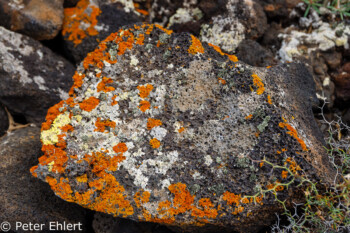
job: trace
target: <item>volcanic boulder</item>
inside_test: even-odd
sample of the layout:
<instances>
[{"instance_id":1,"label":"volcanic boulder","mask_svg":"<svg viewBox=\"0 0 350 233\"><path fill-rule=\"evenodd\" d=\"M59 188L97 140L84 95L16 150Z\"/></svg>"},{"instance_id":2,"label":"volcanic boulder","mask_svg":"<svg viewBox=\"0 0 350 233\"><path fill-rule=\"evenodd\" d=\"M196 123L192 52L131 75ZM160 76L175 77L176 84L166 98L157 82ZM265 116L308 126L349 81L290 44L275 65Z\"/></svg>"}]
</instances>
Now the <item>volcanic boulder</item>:
<instances>
[{"instance_id":1,"label":"volcanic boulder","mask_svg":"<svg viewBox=\"0 0 350 233\"><path fill-rule=\"evenodd\" d=\"M63 199L97 211L134 220L157 222L192 231L210 231L217 230L228 231L255 232L271 223L280 207L271 193L262 190L276 191L279 199L290 201L297 196L297 181L287 185L303 169L313 181L331 182L335 174L328 161L322 142L322 137L312 116L311 106L316 100L312 78L302 64L288 64L269 69L252 67L238 61L234 55L226 54L217 46L201 42L191 34L176 34L157 25L142 24L112 34L87 56L77 69L69 98L50 108L41 132L43 155L38 166L31 167L32 174L50 184L53 191ZM270 163L286 167L272 169Z\"/></svg>"}]
</instances>

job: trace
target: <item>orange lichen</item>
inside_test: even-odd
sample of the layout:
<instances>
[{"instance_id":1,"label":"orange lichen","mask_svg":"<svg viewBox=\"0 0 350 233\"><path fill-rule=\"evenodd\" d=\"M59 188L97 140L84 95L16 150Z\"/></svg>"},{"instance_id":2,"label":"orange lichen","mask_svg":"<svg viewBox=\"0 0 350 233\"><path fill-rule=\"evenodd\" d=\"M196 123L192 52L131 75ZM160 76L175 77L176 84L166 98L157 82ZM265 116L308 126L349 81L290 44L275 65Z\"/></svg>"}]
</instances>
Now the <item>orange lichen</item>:
<instances>
[{"instance_id":1,"label":"orange lichen","mask_svg":"<svg viewBox=\"0 0 350 233\"><path fill-rule=\"evenodd\" d=\"M138 38L136 40L135 44L139 45L143 45L144 43L144 34L140 34Z\"/></svg>"},{"instance_id":2,"label":"orange lichen","mask_svg":"<svg viewBox=\"0 0 350 233\"><path fill-rule=\"evenodd\" d=\"M151 105L149 101L143 100L139 102L141 103L140 104L138 108L143 112L144 112L148 109L149 109Z\"/></svg>"},{"instance_id":3,"label":"orange lichen","mask_svg":"<svg viewBox=\"0 0 350 233\"><path fill-rule=\"evenodd\" d=\"M192 35L191 34L192 43L190 47L188 48L188 52L191 54L204 53L204 49L199 39Z\"/></svg>"},{"instance_id":4,"label":"orange lichen","mask_svg":"<svg viewBox=\"0 0 350 233\"><path fill-rule=\"evenodd\" d=\"M90 112L91 111L96 108L100 101L98 101L100 100L94 97L88 97L90 98L86 99L80 103L79 104L79 105L82 110Z\"/></svg>"},{"instance_id":5,"label":"orange lichen","mask_svg":"<svg viewBox=\"0 0 350 233\"><path fill-rule=\"evenodd\" d=\"M69 180L62 177L61 176L59 183L55 178L48 176L46 178L47 183L49 184L51 188L55 193L57 195L63 199L69 202L75 201L74 200L71 194L73 193L73 192L69 184Z\"/></svg>"},{"instance_id":6,"label":"orange lichen","mask_svg":"<svg viewBox=\"0 0 350 233\"><path fill-rule=\"evenodd\" d=\"M171 184L168 188L171 193L174 194L173 203L173 207L170 211L173 215L177 215L183 213L187 212L186 211L191 209L191 205L193 204L194 200L194 198L187 189L185 184L181 183L177 183L175 184Z\"/></svg>"},{"instance_id":7,"label":"orange lichen","mask_svg":"<svg viewBox=\"0 0 350 233\"><path fill-rule=\"evenodd\" d=\"M133 208L129 201L126 199L125 190L123 186L119 184L119 183L113 175L102 171L98 175L104 184L104 187L98 197L96 197L93 203L87 207L92 209L96 211L104 212L116 216L126 217L132 215L134 212Z\"/></svg>"},{"instance_id":8,"label":"orange lichen","mask_svg":"<svg viewBox=\"0 0 350 233\"><path fill-rule=\"evenodd\" d=\"M159 140L155 138L154 138L150 140L150 143L151 147L155 149L160 147L161 144Z\"/></svg>"},{"instance_id":9,"label":"orange lichen","mask_svg":"<svg viewBox=\"0 0 350 233\"><path fill-rule=\"evenodd\" d=\"M285 179L288 177L288 171L283 170L281 174L281 176L284 180Z\"/></svg>"},{"instance_id":10,"label":"orange lichen","mask_svg":"<svg viewBox=\"0 0 350 233\"><path fill-rule=\"evenodd\" d=\"M62 144L63 148L53 145L44 145L42 146L42 150L45 154L39 158L39 164L43 165L47 165L53 162L52 169L53 172L62 173L65 171L65 165L68 160L67 154L64 150L65 144Z\"/></svg>"},{"instance_id":11,"label":"orange lichen","mask_svg":"<svg viewBox=\"0 0 350 233\"><path fill-rule=\"evenodd\" d=\"M149 35L153 30L154 26L152 23L151 26L150 24L148 28L145 33L145 34Z\"/></svg>"},{"instance_id":12,"label":"orange lichen","mask_svg":"<svg viewBox=\"0 0 350 233\"><path fill-rule=\"evenodd\" d=\"M92 195L93 195L95 191L93 190L88 190L87 192L80 194L79 192L75 192L74 194L75 202L80 205L85 206L87 206L91 204L93 199L92 200Z\"/></svg>"},{"instance_id":13,"label":"orange lichen","mask_svg":"<svg viewBox=\"0 0 350 233\"><path fill-rule=\"evenodd\" d=\"M252 119L253 115L254 114L249 114L251 115L246 116L245 119L248 120Z\"/></svg>"},{"instance_id":14,"label":"orange lichen","mask_svg":"<svg viewBox=\"0 0 350 233\"><path fill-rule=\"evenodd\" d=\"M162 124L161 120L150 118L148 118L147 127L148 130L150 130L155 127L159 126L163 125Z\"/></svg>"},{"instance_id":15,"label":"orange lichen","mask_svg":"<svg viewBox=\"0 0 350 233\"><path fill-rule=\"evenodd\" d=\"M67 132L72 131L70 132L74 131L74 127L72 125L68 124L69 125L62 126L61 129L63 132Z\"/></svg>"},{"instance_id":16,"label":"orange lichen","mask_svg":"<svg viewBox=\"0 0 350 233\"><path fill-rule=\"evenodd\" d=\"M147 16L148 14L149 16L149 12L145 10L141 9L135 9L135 10L143 15Z\"/></svg>"},{"instance_id":17,"label":"orange lichen","mask_svg":"<svg viewBox=\"0 0 350 233\"><path fill-rule=\"evenodd\" d=\"M114 100L117 98L117 95L114 95L112 98L111 106L113 106L119 103L117 102L119 101Z\"/></svg>"},{"instance_id":18,"label":"orange lichen","mask_svg":"<svg viewBox=\"0 0 350 233\"><path fill-rule=\"evenodd\" d=\"M270 104L272 104L271 96L269 94L267 97L267 102Z\"/></svg>"},{"instance_id":19,"label":"orange lichen","mask_svg":"<svg viewBox=\"0 0 350 233\"><path fill-rule=\"evenodd\" d=\"M71 41L76 45L80 44L85 37L89 36L96 36L99 32L95 28L98 22L97 17L101 12L99 8L91 4L89 0L80 0L74 8L65 8L64 11L63 28L62 33L64 36L68 34L68 38L67 39Z\"/></svg>"},{"instance_id":20,"label":"orange lichen","mask_svg":"<svg viewBox=\"0 0 350 233\"><path fill-rule=\"evenodd\" d=\"M223 79L219 77L219 79L218 77L219 83L220 83L224 85L226 84L226 80Z\"/></svg>"},{"instance_id":21,"label":"orange lichen","mask_svg":"<svg viewBox=\"0 0 350 233\"><path fill-rule=\"evenodd\" d=\"M88 181L87 176L87 174L86 174L76 177L77 182L84 183L86 183Z\"/></svg>"},{"instance_id":22,"label":"orange lichen","mask_svg":"<svg viewBox=\"0 0 350 233\"><path fill-rule=\"evenodd\" d=\"M232 213L234 215L236 215L244 211L244 207L240 206L239 206L236 208L235 209Z\"/></svg>"},{"instance_id":23,"label":"orange lichen","mask_svg":"<svg viewBox=\"0 0 350 233\"><path fill-rule=\"evenodd\" d=\"M298 174L296 173L301 170L300 166L298 165L297 164L292 158L288 157L286 160L285 165L289 164L289 168L294 174Z\"/></svg>"},{"instance_id":24,"label":"orange lichen","mask_svg":"<svg viewBox=\"0 0 350 233\"><path fill-rule=\"evenodd\" d=\"M146 191L138 191L140 192L136 192L134 196L134 200L136 204L136 205L139 209L141 206L141 204L147 203L149 200L150 196L150 192Z\"/></svg>"},{"instance_id":25,"label":"orange lichen","mask_svg":"<svg viewBox=\"0 0 350 233\"><path fill-rule=\"evenodd\" d=\"M223 56L225 55L233 62L238 62L238 58L234 55L231 55L223 52L219 46L214 45L210 43L207 44L210 46L221 55Z\"/></svg>"},{"instance_id":26,"label":"orange lichen","mask_svg":"<svg viewBox=\"0 0 350 233\"><path fill-rule=\"evenodd\" d=\"M99 92L104 91L102 92L107 92L114 91L115 89L115 88L110 86L106 86L106 84L114 83L113 82L113 80L111 78L103 77L101 82L98 83L97 87L97 91Z\"/></svg>"},{"instance_id":27,"label":"orange lichen","mask_svg":"<svg viewBox=\"0 0 350 233\"><path fill-rule=\"evenodd\" d=\"M97 121L95 123L96 129L94 131L100 132L104 132L106 129L106 127L114 128L116 127L116 123L113 121L109 120L105 120L101 121L101 118L97 118Z\"/></svg>"},{"instance_id":28,"label":"orange lichen","mask_svg":"<svg viewBox=\"0 0 350 233\"><path fill-rule=\"evenodd\" d=\"M153 90L153 86L150 84L148 84L144 86L138 86L137 88L139 91L139 96L142 98L147 98L152 90Z\"/></svg>"},{"instance_id":29,"label":"orange lichen","mask_svg":"<svg viewBox=\"0 0 350 233\"><path fill-rule=\"evenodd\" d=\"M198 218L202 218L206 217L207 218L214 219L217 217L218 213L217 209L215 209L213 204L209 198L203 198L198 201L198 206L199 204L200 208L192 207L191 210L192 208L191 216Z\"/></svg>"},{"instance_id":30,"label":"orange lichen","mask_svg":"<svg viewBox=\"0 0 350 233\"><path fill-rule=\"evenodd\" d=\"M182 128L178 129L178 132L181 133L185 131L185 128L184 127L180 127Z\"/></svg>"},{"instance_id":31,"label":"orange lichen","mask_svg":"<svg viewBox=\"0 0 350 233\"><path fill-rule=\"evenodd\" d=\"M284 186L280 185L279 186L280 182L278 181L274 182L276 183L270 184L269 184L266 186L268 190L273 190L277 192L279 191L283 191L284 190Z\"/></svg>"},{"instance_id":32,"label":"orange lichen","mask_svg":"<svg viewBox=\"0 0 350 233\"><path fill-rule=\"evenodd\" d=\"M118 143L117 145L113 147L113 150L117 153L123 153L127 151L128 149L126 144L124 143Z\"/></svg>"},{"instance_id":33,"label":"orange lichen","mask_svg":"<svg viewBox=\"0 0 350 233\"><path fill-rule=\"evenodd\" d=\"M156 27L163 31L164 32L169 35L173 33L173 30L169 30L165 28L158 24L155 24L155 28Z\"/></svg>"},{"instance_id":34,"label":"orange lichen","mask_svg":"<svg viewBox=\"0 0 350 233\"><path fill-rule=\"evenodd\" d=\"M233 194L235 193L231 193L227 191L223 194L223 200L226 201L228 205L236 204L236 206L239 206L240 204L241 197L240 193L239 195Z\"/></svg>"},{"instance_id":35,"label":"orange lichen","mask_svg":"<svg viewBox=\"0 0 350 233\"><path fill-rule=\"evenodd\" d=\"M257 88L256 93L259 95L263 94L265 90L264 84L263 83L259 76L255 74L252 75L253 79L253 83L256 88Z\"/></svg>"},{"instance_id":36,"label":"orange lichen","mask_svg":"<svg viewBox=\"0 0 350 233\"><path fill-rule=\"evenodd\" d=\"M101 43L99 45L93 52L88 53L84 60L83 61L83 67L86 69L88 69L90 65L95 66L98 68L102 69L104 66L104 62L107 62L111 64L115 64L117 62L116 58L115 60L111 60L111 57L109 53L105 51L107 47L106 43L110 40L111 40L116 36L113 33L108 37Z\"/></svg>"},{"instance_id":37,"label":"orange lichen","mask_svg":"<svg viewBox=\"0 0 350 233\"><path fill-rule=\"evenodd\" d=\"M51 125L56 118L57 116L61 114L61 111L59 109L63 106L64 102L63 99L62 101L52 107L49 108L46 117L46 122L43 123L41 128L41 132L42 131L50 129Z\"/></svg>"},{"instance_id":38,"label":"orange lichen","mask_svg":"<svg viewBox=\"0 0 350 233\"><path fill-rule=\"evenodd\" d=\"M74 92L75 87L76 88L80 88L82 86L84 77L86 76L83 73L82 75L80 74L76 71L72 78L73 78L74 83L73 84L69 92L69 95L72 96Z\"/></svg>"},{"instance_id":39,"label":"orange lichen","mask_svg":"<svg viewBox=\"0 0 350 233\"><path fill-rule=\"evenodd\" d=\"M298 141L301 146L303 151L308 151L307 147L304 141L300 138L299 137L297 132L295 128L293 128L290 124L281 122L279 123L279 127L283 128L287 128L287 130L290 130L286 133L293 137Z\"/></svg>"}]
</instances>

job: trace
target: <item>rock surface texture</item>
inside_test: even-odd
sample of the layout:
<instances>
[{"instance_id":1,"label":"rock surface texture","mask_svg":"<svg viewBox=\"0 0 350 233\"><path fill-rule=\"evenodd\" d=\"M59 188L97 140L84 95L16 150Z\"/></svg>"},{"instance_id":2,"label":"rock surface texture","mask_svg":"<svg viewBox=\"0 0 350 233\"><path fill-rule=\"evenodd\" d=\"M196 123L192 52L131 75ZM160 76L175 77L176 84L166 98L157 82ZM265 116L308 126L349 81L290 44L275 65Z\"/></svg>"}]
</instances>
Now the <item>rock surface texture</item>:
<instances>
[{"instance_id":1,"label":"rock surface texture","mask_svg":"<svg viewBox=\"0 0 350 233\"><path fill-rule=\"evenodd\" d=\"M9 125L9 122L7 112L5 110L4 106L0 104L0 137L4 135L8 129Z\"/></svg>"},{"instance_id":2,"label":"rock surface texture","mask_svg":"<svg viewBox=\"0 0 350 233\"><path fill-rule=\"evenodd\" d=\"M63 199L94 210L129 219L162 223L177 228L195 231L226 231L255 232L272 222L279 207L271 195L262 196L260 190L276 189L280 198L292 199L297 192L292 184L288 189L281 184L290 182L292 174L262 163L263 158L272 163L286 166L296 174L302 167L311 179L330 182L334 177L322 146L322 138L312 116L311 105L316 98L308 91L314 89L312 79L302 64L289 64L269 69L252 67L238 61L234 55L225 54L219 47L201 42L191 34L176 34L157 25L137 25L112 34L84 59L73 78L74 84L70 91L70 97L49 109L41 134L43 156L39 160L39 164L31 169L33 175L49 183L53 191Z\"/></svg>"},{"instance_id":3,"label":"rock surface texture","mask_svg":"<svg viewBox=\"0 0 350 233\"><path fill-rule=\"evenodd\" d=\"M16 114L23 114L28 122L33 123L42 123L49 107L68 97L68 90L72 84L71 77L74 73L74 68L71 63L55 54L50 50L31 38L8 30L0 26L0 102L7 106L9 111Z\"/></svg>"},{"instance_id":4,"label":"rock surface texture","mask_svg":"<svg viewBox=\"0 0 350 233\"><path fill-rule=\"evenodd\" d=\"M155 0L152 5L150 17L151 22L158 23L177 32L190 32L196 35L200 36L201 40L210 43L220 46L224 51L233 52L244 39L256 39L262 36L267 27L267 20L262 7L257 2L249 0L239 1L241 0L220 0L216 1L206 0L199 1L173 0Z\"/></svg>"},{"instance_id":5,"label":"rock surface texture","mask_svg":"<svg viewBox=\"0 0 350 233\"><path fill-rule=\"evenodd\" d=\"M141 18L138 17L137 12L133 10L132 5L124 3L132 1L108 0L80 0L75 7L64 9L64 20L62 33L64 37L66 46L68 50L76 62L79 62L85 58L88 53L94 50L100 41L104 40L107 36L116 31L121 27L128 24L133 24L137 22L141 22Z\"/></svg>"},{"instance_id":6,"label":"rock surface texture","mask_svg":"<svg viewBox=\"0 0 350 233\"><path fill-rule=\"evenodd\" d=\"M96 212L94 216L93 224L93 228L95 233L114 233L118 232L127 233L174 233L165 227L158 224L143 222L137 222L127 219L120 218L116 218L111 215L106 214L98 212Z\"/></svg>"},{"instance_id":7,"label":"rock surface texture","mask_svg":"<svg viewBox=\"0 0 350 233\"><path fill-rule=\"evenodd\" d=\"M86 210L76 205L72 205L58 198L50 191L50 187L31 176L28 169L35 164L41 149L40 136L40 129L36 127L28 127L16 131L1 138L0 143L0 166L1 170L0 177L0 191L1 195L0 202L0 220L9 222L14 230L15 222L30 223L28 222L45 224L41 232L49 232L49 222L54 221L70 223L82 223L82 232L86 232L85 214ZM19 230L17 232L27 232L29 231Z\"/></svg>"},{"instance_id":8,"label":"rock surface texture","mask_svg":"<svg viewBox=\"0 0 350 233\"><path fill-rule=\"evenodd\" d=\"M61 29L63 20L63 0L4 0L0 0L0 25L5 27L10 30L22 33L27 35L38 40L46 40L54 38L58 33Z\"/></svg>"}]
</instances>

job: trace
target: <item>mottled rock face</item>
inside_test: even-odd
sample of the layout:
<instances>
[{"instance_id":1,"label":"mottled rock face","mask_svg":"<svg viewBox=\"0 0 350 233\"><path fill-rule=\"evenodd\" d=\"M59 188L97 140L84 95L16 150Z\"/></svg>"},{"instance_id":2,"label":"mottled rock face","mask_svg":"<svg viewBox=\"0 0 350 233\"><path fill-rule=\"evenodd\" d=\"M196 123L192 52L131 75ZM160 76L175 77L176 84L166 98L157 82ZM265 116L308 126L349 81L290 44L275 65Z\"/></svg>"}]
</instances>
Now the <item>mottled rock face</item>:
<instances>
[{"instance_id":1,"label":"mottled rock face","mask_svg":"<svg viewBox=\"0 0 350 233\"><path fill-rule=\"evenodd\" d=\"M257 69L239 62L235 56L223 53L220 48L212 44L202 43L194 36L187 34L175 34L156 25L139 25L112 34L93 52L89 54L81 64L73 78L75 82L70 91L70 97L49 109L41 134L44 155L39 159L40 164L31 169L32 174L48 183L56 194L67 201L98 211L135 220L158 222L186 229L198 227L203 230L228 229L249 232L254 232L271 222L279 208L271 195L259 196L259 189L278 189L280 198L292 198L295 190L291 185L288 191L278 184L290 181L291 176L260 161L265 157L269 162L287 166L296 173L302 167L312 179L330 180L333 176L323 150L319 132L313 119L310 107L314 96L306 91L314 88L310 76L301 64L292 64L270 69ZM255 198L244 198L245 195L256 195Z\"/></svg>"},{"instance_id":2,"label":"mottled rock face","mask_svg":"<svg viewBox=\"0 0 350 233\"><path fill-rule=\"evenodd\" d=\"M13 31L19 32L27 35L38 40L46 40L54 38L58 33L61 28L63 19L63 0L52 0L48 1L44 0L0 0L0 25L5 27Z\"/></svg>"},{"instance_id":3,"label":"mottled rock face","mask_svg":"<svg viewBox=\"0 0 350 233\"><path fill-rule=\"evenodd\" d=\"M64 37L66 47L77 63L84 59L87 54L95 49L99 42L103 40L113 32L117 31L120 27L129 24L133 24L142 20L138 17L139 13L135 11L132 1L122 0L80 0L75 7L64 9L64 20L62 33Z\"/></svg>"},{"instance_id":4,"label":"mottled rock face","mask_svg":"<svg viewBox=\"0 0 350 233\"><path fill-rule=\"evenodd\" d=\"M40 128L36 127L29 127L17 130L1 138L0 143L0 166L1 170L0 177L0 191L1 195L0 202L0 219L3 221L8 221L15 230L16 222L29 223L36 223L45 224L42 228L42 232L49 232L50 221L54 221L70 223L81 223L82 232L86 232L87 228L86 217L86 210L78 206L70 204L56 197L50 190L49 186L30 176L28 169L35 164L41 149L40 136ZM18 228L15 232L22 233L28 231ZM32 228L31 232L35 232Z\"/></svg>"},{"instance_id":5,"label":"mottled rock face","mask_svg":"<svg viewBox=\"0 0 350 233\"><path fill-rule=\"evenodd\" d=\"M33 123L42 123L49 107L63 99L68 98L68 91L72 83L70 76L74 74L74 67L66 60L58 56L35 40L31 38L5 29L0 26L0 101L7 106L9 111L16 114L23 114L28 122Z\"/></svg>"}]
</instances>

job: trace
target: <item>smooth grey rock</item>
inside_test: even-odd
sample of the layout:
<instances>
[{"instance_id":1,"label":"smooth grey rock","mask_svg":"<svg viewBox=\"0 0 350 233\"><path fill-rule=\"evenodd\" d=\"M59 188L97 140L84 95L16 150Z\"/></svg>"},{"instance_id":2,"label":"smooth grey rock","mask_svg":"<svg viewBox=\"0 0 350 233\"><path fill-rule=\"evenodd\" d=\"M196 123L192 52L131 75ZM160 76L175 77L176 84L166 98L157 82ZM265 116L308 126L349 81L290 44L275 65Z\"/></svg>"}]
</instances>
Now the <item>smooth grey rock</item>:
<instances>
[{"instance_id":1,"label":"smooth grey rock","mask_svg":"<svg viewBox=\"0 0 350 233\"><path fill-rule=\"evenodd\" d=\"M27 122L40 124L44 121L48 108L59 101L68 97L68 92L72 84L71 78L74 73L74 66L63 58L57 55L37 41L27 36L12 32L0 26L0 100L8 109L11 113L24 115Z\"/></svg>"}]
</instances>

